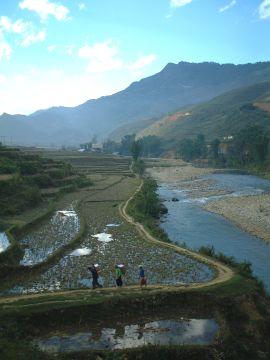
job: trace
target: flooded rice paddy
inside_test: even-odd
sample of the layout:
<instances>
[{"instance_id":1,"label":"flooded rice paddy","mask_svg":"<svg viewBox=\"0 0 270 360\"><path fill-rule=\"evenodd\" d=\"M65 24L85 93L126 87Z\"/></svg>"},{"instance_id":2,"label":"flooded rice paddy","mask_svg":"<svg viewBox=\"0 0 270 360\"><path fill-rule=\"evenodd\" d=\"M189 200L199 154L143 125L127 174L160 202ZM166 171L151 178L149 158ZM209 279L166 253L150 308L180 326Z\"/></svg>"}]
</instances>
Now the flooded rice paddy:
<instances>
[{"instance_id":1,"label":"flooded rice paddy","mask_svg":"<svg viewBox=\"0 0 270 360\"><path fill-rule=\"evenodd\" d=\"M119 213L118 208L110 204L98 203L88 203L84 209L86 214L87 228L87 233L80 241L75 249L62 257L57 263L41 274L21 282L7 290L3 294L16 294L58 290L63 289L91 288L90 273L88 269L89 265L98 263L100 267L101 282L106 288L115 286L114 268L115 264L124 264L127 272L123 278L124 285L138 284L138 267L141 263L145 269L148 284L188 284L194 282L207 282L215 276L213 270L204 264L175 252L170 249L151 243L140 237L134 227L124 222Z\"/></svg>"},{"instance_id":2,"label":"flooded rice paddy","mask_svg":"<svg viewBox=\"0 0 270 360\"><path fill-rule=\"evenodd\" d=\"M80 230L80 222L78 214L71 205L68 209L58 211L48 220L44 221L19 241L19 243L24 250L24 255L19 264L26 266L36 264L44 261L58 249L69 243Z\"/></svg>"},{"instance_id":3,"label":"flooded rice paddy","mask_svg":"<svg viewBox=\"0 0 270 360\"><path fill-rule=\"evenodd\" d=\"M87 332L73 333L68 333L35 340L34 344L38 346L41 350L52 353L91 350L108 350L134 348L149 345L177 345L186 344L207 345L213 342L219 330L219 325L214 319L184 319L174 320L170 319L168 320L160 320L136 324L130 324L123 326L105 327L105 323L102 327L89 328Z\"/></svg>"},{"instance_id":4,"label":"flooded rice paddy","mask_svg":"<svg viewBox=\"0 0 270 360\"><path fill-rule=\"evenodd\" d=\"M5 232L0 232L0 253L5 251L10 245L10 243L8 238Z\"/></svg>"}]
</instances>

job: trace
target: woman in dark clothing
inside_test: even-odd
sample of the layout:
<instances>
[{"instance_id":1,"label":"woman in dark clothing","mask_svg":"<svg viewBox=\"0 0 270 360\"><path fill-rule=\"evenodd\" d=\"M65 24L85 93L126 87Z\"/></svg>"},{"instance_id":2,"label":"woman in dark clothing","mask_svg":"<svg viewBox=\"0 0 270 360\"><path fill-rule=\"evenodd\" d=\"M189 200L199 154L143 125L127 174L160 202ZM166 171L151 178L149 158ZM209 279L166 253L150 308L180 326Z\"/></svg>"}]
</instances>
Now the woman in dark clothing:
<instances>
[{"instance_id":1,"label":"woman in dark clothing","mask_svg":"<svg viewBox=\"0 0 270 360\"><path fill-rule=\"evenodd\" d=\"M92 265L88 267L88 269L91 273L92 279L92 287L93 289L98 288L96 287L102 288L102 286L103 285L99 284L98 279L99 275L98 266L95 266L93 263Z\"/></svg>"},{"instance_id":2,"label":"woman in dark clothing","mask_svg":"<svg viewBox=\"0 0 270 360\"><path fill-rule=\"evenodd\" d=\"M115 270L116 284L119 288L120 287L123 285L122 279L123 273L121 269L118 265L115 265Z\"/></svg>"}]
</instances>

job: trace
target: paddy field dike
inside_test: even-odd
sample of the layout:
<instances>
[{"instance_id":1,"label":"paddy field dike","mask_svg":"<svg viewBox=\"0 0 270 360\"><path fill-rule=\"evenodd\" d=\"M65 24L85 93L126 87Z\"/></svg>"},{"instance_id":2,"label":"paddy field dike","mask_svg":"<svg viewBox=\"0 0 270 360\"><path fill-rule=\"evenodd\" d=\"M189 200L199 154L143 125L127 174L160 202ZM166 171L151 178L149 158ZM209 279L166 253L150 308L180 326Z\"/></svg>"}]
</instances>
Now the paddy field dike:
<instances>
[{"instance_id":1,"label":"paddy field dike","mask_svg":"<svg viewBox=\"0 0 270 360\"><path fill-rule=\"evenodd\" d=\"M1 236L3 245L0 254L1 283L0 288L0 340L2 356L8 359L49 359L53 358L74 359L157 359L170 358L233 359L239 346L246 359L253 359L269 351L264 339L269 323L268 301L256 280L238 272L212 258L195 253L171 243L162 241L143 225L134 220L128 204L141 189L145 180L134 175L131 170L131 158L63 151L45 152L32 150L31 156L35 155L42 159L72 169L71 179L81 178L80 184L74 182L67 192L59 188L69 186L67 175L65 185L43 187L43 197L37 205L20 212L1 216ZM159 342L153 341L149 334L153 332L155 337L174 325L174 332L189 328L195 329L190 341L178 340L171 336L167 342L159 336ZM97 263L101 266L100 278L103 288L92 290L88 266ZM126 269L123 279L124 285L122 289L115 288L114 264L124 264ZM142 291L138 284L138 267L141 263L145 267L148 284ZM167 161L152 160L145 164L150 167L167 165ZM92 337L91 347L83 342ZM246 349L243 345L249 337L249 342ZM202 340L205 331L207 340ZM63 343L63 337L70 340ZM138 341L138 335L144 340ZM156 227L159 220L155 219Z\"/></svg>"}]
</instances>

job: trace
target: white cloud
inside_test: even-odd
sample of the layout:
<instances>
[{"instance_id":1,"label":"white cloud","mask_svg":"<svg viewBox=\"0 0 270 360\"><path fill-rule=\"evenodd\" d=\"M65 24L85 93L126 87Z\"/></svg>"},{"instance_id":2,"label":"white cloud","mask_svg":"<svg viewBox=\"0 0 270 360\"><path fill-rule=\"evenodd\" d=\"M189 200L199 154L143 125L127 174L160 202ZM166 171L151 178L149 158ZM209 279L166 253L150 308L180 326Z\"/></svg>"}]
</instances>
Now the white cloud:
<instances>
[{"instance_id":1,"label":"white cloud","mask_svg":"<svg viewBox=\"0 0 270 360\"><path fill-rule=\"evenodd\" d=\"M9 18L5 16L1 16L0 19L0 31L5 31L7 32L11 30L12 25Z\"/></svg>"},{"instance_id":2,"label":"white cloud","mask_svg":"<svg viewBox=\"0 0 270 360\"><path fill-rule=\"evenodd\" d=\"M124 65L123 61L119 58L117 56L118 51L117 47L111 44L111 41L106 41L102 43L96 43L91 47L86 45L79 49L78 53L79 57L83 59L87 59L89 62L86 68L87 72L94 73L100 73L107 72L113 70L121 70Z\"/></svg>"},{"instance_id":3,"label":"white cloud","mask_svg":"<svg viewBox=\"0 0 270 360\"><path fill-rule=\"evenodd\" d=\"M184 6L192 2L192 0L171 0L170 5L172 7L179 7Z\"/></svg>"},{"instance_id":4,"label":"white cloud","mask_svg":"<svg viewBox=\"0 0 270 360\"><path fill-rule=\"evenodd\" d=\"M147 56L143 56L138 59L138 60L131 64L126 67L130 70L138 70L143 68L148 65L149 65L155 61L156 60L156 56L153 54L151 54Z\"/></svg>"},{"instance_id":5,"label":"white cloud","mask_svg":"<svg viewBox=\"0 0 270 360\"><path fill-rule=\"evenodd\" d=\"M78 5L79 9L80 10L84 10L86 7L87 6L83 3L81 3Z\"/></svg>"},{"instance_id":6,"label":"white cloud","mask_svg":"<svg viewBox=\"0 0 270 360\"><path fill-rule=\"evenodd\" d=\"M3 37L3 33L6 33L6 36L9 36L9 34L15 34L19 35L21 39L19 43L22 47L26 47L31 45L37 42L43 42L45 39L46 35L45 31L42 31L36 32L32 23L30 22L26 22L21 19L17 20L13 23L8 17L4 16L3 15L0 19L0 31L1 32ZM9 55L11 54L9 51Z\"/></svg>"},{"instance_id":7,"label":"white cloud","mask_svg":"<svg viewBox=\"0 0 270 360\"><path fill-rule=\"evenodd\" d=\"M5 59L9 60L11 56L12 50L10 46L7 42L3 41L2 42L0 38L0 61L3 58L7 58Z\"/></svg>"},{"instance_id":8,"label":"white cloud","mask_svg":"<svg viewBox=\"0 0 270 360\"><path fill-rule=\"evenodd\" d=\"M41 32L35 33L37 34L33 33L26 35L21 43L22 48L23 47L27 47L35 43L39 42L43 42L45 40L46 34L44 31L39 31Z\"/></svg>"},{"instance_id":9,"label":"white cloud","mask_svg":"<svg viewBox=\"0 0 270 360\"><path fill-rule=\"evenodd\" d=\"M27 31L29 31L29 29L33 27L31 22L26 22L21 19L18 20L13 23L12 22L8 17L4 16L3 15L0 19L0 31L8 33L14 33L21 34Z\"/></svg>"},{"instance_id":10,"label":"white cloud","mask_svg":"<svg viewBox=\"0 0 270 360\"><path fill-rule=\"evenodd\" d=\"M270 0L264 0L259 6L259 15L261 19L266 19L270 17Z\"/></svg>"},{"instance_id":11,"label":"white cloud","mask_svg":"<svg viewBox=\"0 0 270 360\"><path fill-rule=\"evenodd\" d=\"M27 29L31 28L32 26L32 24L28 22L25 22L21 19L18 20L12 24L12 30L14 33L21 34L27 31Z\"/></svg>"},{"instance_id":12,"label":"white cloud","mask_svg":"<svg viewBox=\"0 0 270 360\"><path fill-rule=\"evenodd\" d=\"M51 15L53 16L59 21L68 20L69 9L64 6L63 5L51 2L48 0L24 0L18 4L21 9L26 9L30 11L32 11L38 14L42 20L46 20L50 14Z\"/></svg>"},{"instance_id":13,"label":"white cloud","mask_svg":"<svg viewBox=\"0 0 270 360\"><path fill-rule=\"evenodd\" d=\"M235 5L236 4L236 0L232 0L230 3L223 7L219 9L219 12L223 12L229 9Z\"/></svg>"},{"instance_id":14,"label":"white cloud","mask_svg":"<svg viewBox=\"0 0 270 360\"><path fill-rule=\"evenodd\" d=\"M172 14L168 14L164 17L167 19L168 19L172 17Z\"/></svg>"}]
</instances>

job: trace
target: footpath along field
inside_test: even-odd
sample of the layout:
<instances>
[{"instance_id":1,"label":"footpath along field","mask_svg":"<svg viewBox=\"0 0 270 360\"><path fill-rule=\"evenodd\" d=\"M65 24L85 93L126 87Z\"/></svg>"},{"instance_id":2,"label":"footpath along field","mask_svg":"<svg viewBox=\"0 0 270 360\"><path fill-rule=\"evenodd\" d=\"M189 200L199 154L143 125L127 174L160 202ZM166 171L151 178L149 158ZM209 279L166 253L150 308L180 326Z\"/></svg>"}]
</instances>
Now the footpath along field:
<instances>
[{"instance_id":1,"label":"footpath along field","mask_svg":"<svg viewBox=\"0 0 270 360\"><path fill-rule=\"evenodd\" d=\"M68 162L77 170L82 171L93 184L64 195L55 204L55 210L46 218L36 224L17 240L24 252L19 264L23 271L4 283L2 287L2 295L23 294L69 289L86 288L91 287L88 266L93 263L99 263L102 269L101 278L104 287L111 287L115 285L113 266L120 263L125 264L127 270L124 280L125 285L138 284L138 265L143 264L146 269L149 284L181 284L202 283L212 280L215 276L215 267L206 265L204 259L196 259L188 254L182 253L175 247L169 247L164 244L147 241L147 236L139 233L134 225L119 213L119 206L129 199L142 182L129 171L130 159L126 158L103 157L98 155L85 155L61 152L47 154L55 160Z\"/></svg>"},{"instance_id":2,"label":"footpath along field","mask_svg":"<svg viewBox=\"0 0 270 360\"><path fill-rule=\"evenodd\" d=\"M52 211L40 221L36 221L15 239L22 251L9 268L12 272L3 278L1 286L0 309L1 328L0 332L1 356L8 359L17 359L18 352L22 359L76 359L160 359L169 358L194 359L227 359L222 355L228 347L230 353L234 353L250 334L258 333L250 343L255 351L243 350L246 359L256 359L257 349L263 349L261 341L265 336L266 316L265 323L258 332L257 323L262 321L263 298L254 280L243 277L213 259L192 253L173 244L161 242L148 233L140 223L135 222L127 210L128 203L141 188L142 181L130 172L130 159L95 155L56 152L42 155L66 161L85 173L90 184L56 198ZM170 327L174 320L189 329L203 321L213 324L217 333L209 346L189 345L169 346L141 347L146 340L138 341L138 335L145 339L153 332L154 339L163 328L155 327L162 320ZM91 285L87 266L97 262L101 265L104 288L95 290L89 289ZM113 266L119 263L125 264L127 269L123 289L115 289ZM133 344L136 349L109 352L102 347L107 333L110 345L121 339L124 348ZM138 264L143 264L146 270L149 285L142 291L138 285ZM13 220L24 224L38 214L38 208L12 218L5 218L6 222ZM84 341L95 334L95 339L90 350L83 347ZM49 347L49 353L42 352L32 344ZM51 227L57 234L55 241L50 231ZM62 354L64 340L68 351ZM130 343L128 335L135 336Z\"/></svg>"}]
</instances>

